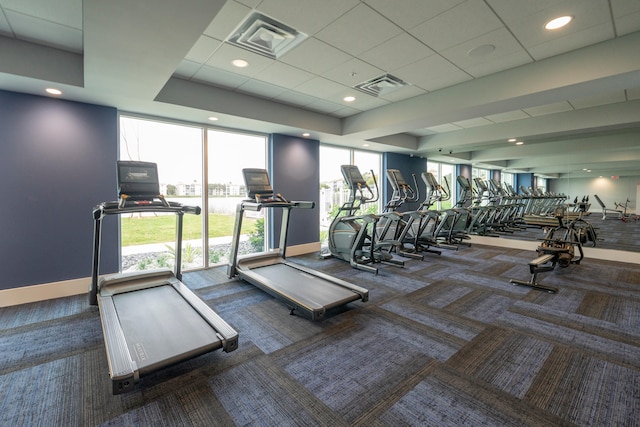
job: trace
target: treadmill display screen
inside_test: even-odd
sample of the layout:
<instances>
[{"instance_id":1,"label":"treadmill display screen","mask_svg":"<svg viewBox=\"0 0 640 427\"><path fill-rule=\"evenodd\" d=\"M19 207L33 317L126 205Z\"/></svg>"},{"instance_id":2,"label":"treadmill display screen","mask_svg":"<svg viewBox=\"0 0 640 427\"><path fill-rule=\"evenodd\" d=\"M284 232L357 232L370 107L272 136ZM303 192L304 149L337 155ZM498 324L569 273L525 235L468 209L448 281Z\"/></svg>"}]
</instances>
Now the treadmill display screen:
<instances>
[{"instance_id":1,"label":"treadmill display screen","mask_svg":"<svg viewBox=\"0 0 640 427\"><path fill-rule=\"evenodd\" d=\"M342 168L343 175L348 182L350 186L357 185L358 183L362 184L366 183L360 172L357 166L349 165L344 165L340 168Z\"/></svg>"},{"instance_id":2,"label":"treadmill display screen","mask_svg":"<svg viewBox=\"0 0 640 427\"><path fill-rule=\"evenodd\" d=\"M248 197L253 199L258 194L264 196L273 195L273 190L271 186L269 176L267 171L263 169L243 169L243 173Z\"/></svg>"},{"instance_id":3,"label":"treadmill display screen","mask_svg":"<svg viewBox=\"0 0 640 427\"><path fill-rule=\"evenodd\" d=\"M118 189L119 195L125 194L129 196L156 196L160 193L157 166L155 163L130 161L118 161L117 173L118 181Z\"/></svg>"}]
</instances>

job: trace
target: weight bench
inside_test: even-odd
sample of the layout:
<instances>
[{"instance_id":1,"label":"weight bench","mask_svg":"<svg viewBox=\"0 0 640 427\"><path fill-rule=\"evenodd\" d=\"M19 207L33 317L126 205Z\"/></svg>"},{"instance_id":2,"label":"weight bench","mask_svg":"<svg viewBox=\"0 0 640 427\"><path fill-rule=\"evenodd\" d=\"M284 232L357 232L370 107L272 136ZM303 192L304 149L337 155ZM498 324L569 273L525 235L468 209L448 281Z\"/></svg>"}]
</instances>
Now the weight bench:
<instances>
[{"instance_id":1,"label":"weight bench","mask_svg":"<svg viewBox=\"0 0 640 427\"><path fill-rule=\"evenodd\" d=\"M595 198L600 206L601 206L603 214L603 220L607 220L607 213L612 213L616 215L616 219L622 219L623 217L623 211L619 210L611 209L607 208L599 197L598 195L594 195Z\"/></svg>"},{"instance_id":2,"label":"weight bench","mask_svg":"<svg viewBox=\"0 0 640 427\"><path fill-rule=\"evenodd\" d=\"M531 279L528 281L524 281L515 279L511 279L510 282L515 285L523 285L538 289L544 290L550 293L556 293L559 289L542 284L536 281L538 273L551 271L554 269L557 262L560 251L554 251L554 253L547 253L529 262L529 268L532 275ZM549 262L553 263L549 266L544 266Z\"/></svg>"}]
</instances>

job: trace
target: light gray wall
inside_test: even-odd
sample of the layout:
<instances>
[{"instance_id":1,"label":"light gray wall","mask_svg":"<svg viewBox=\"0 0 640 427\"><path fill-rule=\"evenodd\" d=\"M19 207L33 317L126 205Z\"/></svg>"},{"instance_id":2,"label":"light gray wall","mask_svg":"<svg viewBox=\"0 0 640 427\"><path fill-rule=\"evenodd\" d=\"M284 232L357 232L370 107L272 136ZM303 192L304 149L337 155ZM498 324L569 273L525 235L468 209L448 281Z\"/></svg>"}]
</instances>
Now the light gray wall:
<instances>
[{"instance_id":1,"label":"light gray wall","mask_svg":"<svg viewBox=\"0 0 640 427\"><path fill-rule=\"evenodd\" d=\"M607 208L615 209L615 202L623 203L628 199L630 200L628 212L636 212L638 200L637 192L640 185L640 175L634 176L621 177L617 180L610 177L604 177L573 179L559 179L549 180L549 190L554 192L568 194L572 201L577 195L580 198L586 195L590 196L591 207L590 211L595 212L602 210L592 195L597 194Z\"/></svg>"}]
</instances>

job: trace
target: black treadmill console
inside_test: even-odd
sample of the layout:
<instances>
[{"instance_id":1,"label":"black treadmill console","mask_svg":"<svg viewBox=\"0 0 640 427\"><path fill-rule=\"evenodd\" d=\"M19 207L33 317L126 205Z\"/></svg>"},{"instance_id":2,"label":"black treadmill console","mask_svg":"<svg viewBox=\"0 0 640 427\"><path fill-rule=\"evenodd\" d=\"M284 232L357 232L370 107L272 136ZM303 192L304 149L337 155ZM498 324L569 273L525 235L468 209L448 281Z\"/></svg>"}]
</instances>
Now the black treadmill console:
<instances>
[{"instance_id":1,"label":"black treadmill console","mask_svg":"<svg viewBox=\"0 0 640 427\"><path fill-rule=\"evenodd\" d=\"M160 188L156 163L136 161L117 161L118 192L119 198L125 196L130 200L152 200L160 195Z\"/></svg>"},{"instance_id":2,"label":"black treadmill console","mask_svg":"<svg viewBox=\"0 0 640 427\"><path fill-rule=\"evenodd\" d=\"M243 169L243 174L248 198L258 203L276 203L274 202L289 203L281 194L274 194L274 191L270 183L270 179L267 170L254 168Z\"/></svg>"},{"instance_id":3,"label":"black treadmill console","mask_svg":"<svg viewBox=\"0 0 640 427\"><path fill-rule=\"evenodd\" d=\"M342 165L341 170L344 178L347 182L350 188L356 188L360 186L364 187L366 183L358 167L354 165Z\"/></svg>"}]
</instances>

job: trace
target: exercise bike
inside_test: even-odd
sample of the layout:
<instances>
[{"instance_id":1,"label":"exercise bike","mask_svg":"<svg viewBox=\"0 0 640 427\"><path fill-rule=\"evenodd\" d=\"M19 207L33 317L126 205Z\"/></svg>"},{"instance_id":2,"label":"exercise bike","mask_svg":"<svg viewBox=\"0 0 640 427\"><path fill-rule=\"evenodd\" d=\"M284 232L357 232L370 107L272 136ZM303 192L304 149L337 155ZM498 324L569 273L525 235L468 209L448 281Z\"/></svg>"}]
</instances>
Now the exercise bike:
<instances>
[{"instance_id":1,"label":"exercise bike","mask_svg":"<svg viewBox=\"0 0 640 427\"><path fill-rule=\"evenodd\" d=\"M554 270L557 264L560 268L566 268L573 264L579 265L584 256L580 237L574 226L576 222L572 221L567 226L563 221L565 214L565 207L558 207L555 211L555 216L559 226L549 229L542 243L537 249L538 257L528 263L531 275L530 281L524 281L511 278L510 283L517 285L522 285L546 291L550 293L555 293L559 290L554 287L542 284L537 281L537 274Z\"/></svg>"},{"instance_id":2,"label":"exercise bike","mask_svg":"<svg viewBox=\"0 0 640 427\"><path fill-rule=\"evenodd\" d=\"M376 239L376 229L381 218L397 220L398 214L394 212L383 214L356 214L364 205L377 202L379 192L375 175L371 172L376 191L374 192L363 177L358 167L353 165L342 165L341 171L349 189L349 199L339 208L330 225L328 236L328 252L321 255L323 259L333 257L348 261L353 268L378 274L378 269L371 264L382 262L398 266L404 266L404 262L393 257L389 250L390 246L397 245L397 241Z\"/></svg>"}]
</instances>

